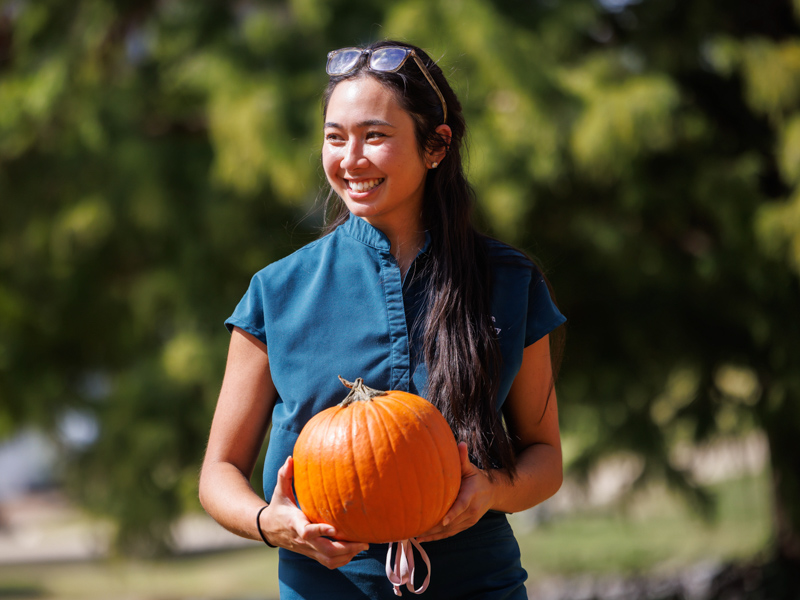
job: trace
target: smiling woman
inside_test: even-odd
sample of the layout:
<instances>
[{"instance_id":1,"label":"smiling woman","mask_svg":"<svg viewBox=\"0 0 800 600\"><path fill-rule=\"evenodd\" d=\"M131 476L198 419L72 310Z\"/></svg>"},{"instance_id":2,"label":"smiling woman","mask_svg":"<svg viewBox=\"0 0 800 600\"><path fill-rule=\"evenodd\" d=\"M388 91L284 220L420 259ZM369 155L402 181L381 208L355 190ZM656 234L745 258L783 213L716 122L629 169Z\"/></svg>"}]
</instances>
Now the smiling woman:
<instances>
[{"instance_id":1,"label":"smiling woman","mask_svg":"<svg viewBox=\"0 0 800 600\"><path fill-rule=\"evenodd\" d=\"M429 598L526 599L519 549L504 513L525 510L554 494L561 484L562 462L549 334L566 321L553 303L543 274L520 252L478 233L471 223L472 193L461 166L461 148L466 128L460 104L440 69L421 49L397 42L381 42L364 49L348 48L330 53L327 71L331 77L323 98L324 113L322 161L331 192L328 201L329 223L322 238L258 272L227 324L232 333L228 362L201 475L200 496L205 509L230 531L280 547L280 598L389 598L404 586ZM344 539L330 523L312 523L298 507L293 490L293 450L300 431L313 416L343 400L338 375L383 390L399 390L424 397L442 412L459 443L460 485L457 498L441 520L413 542L425 542L425 567L392 570L385 545ZM268 426L272 426L264 469L264 502L248 483ZM402 556L414 560L410 544ZM413 484L402 489L414 495Z\"/></svg>"},{"instance_id":2,"label":"smiling woman","mask_svg":"<svg viewBox=\"0 0 800 600\"><path fill-rule=\"evenodd\" d=\"M441 146L421 154L417 145L413 118L397 103L394 92L370 76L364 75L340 82L328 99L322 156L324 169L331 187L344 202L351 214L362 218L389 237L392 251L404 275L425 241L422 219L422 205L426 172L445 155L445 148ZM438 129L441 136L450 137L450 127L441 124Z\"/></svg>"}]
</instances>

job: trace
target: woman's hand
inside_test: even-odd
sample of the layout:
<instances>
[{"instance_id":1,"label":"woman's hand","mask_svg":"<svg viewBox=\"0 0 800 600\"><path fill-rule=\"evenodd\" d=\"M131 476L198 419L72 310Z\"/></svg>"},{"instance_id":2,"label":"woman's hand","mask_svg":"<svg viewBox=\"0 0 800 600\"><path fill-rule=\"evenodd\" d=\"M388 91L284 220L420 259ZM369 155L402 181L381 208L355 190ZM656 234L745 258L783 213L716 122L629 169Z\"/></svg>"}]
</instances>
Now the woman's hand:
<instances>
[{"instance_id":1,"label":"woman's hand","mask_svg":"<svg viewBox=\"0 0 800 600\"><path fill-rule=\"evenodd\" d=\"M261 516L262 531L270 543L312 558L328 568L333 569L346 565L358 553L369 548L367 543L344 542L327 538L336 536L336 530L332 525L311 523L297 506L292 486L293 472L293 460L290 455L278 473L277 484L270 503Z\"/></svg>"},{"instance_id":2,"label":"woman's hand","mask_svg":"<svg viewBox=\"0 0 800 600\"><path fill-rule=\"evenodd\" d=\"M417 537L417 541L422 542L442 539L456 534L472 526L492 507L494 499L494 486L485 472L470 462L466 443L462 442L458 444L461 465L461 485L459 493L455 501L440 523L424 534Z\"/></svg>"}]
</instances>

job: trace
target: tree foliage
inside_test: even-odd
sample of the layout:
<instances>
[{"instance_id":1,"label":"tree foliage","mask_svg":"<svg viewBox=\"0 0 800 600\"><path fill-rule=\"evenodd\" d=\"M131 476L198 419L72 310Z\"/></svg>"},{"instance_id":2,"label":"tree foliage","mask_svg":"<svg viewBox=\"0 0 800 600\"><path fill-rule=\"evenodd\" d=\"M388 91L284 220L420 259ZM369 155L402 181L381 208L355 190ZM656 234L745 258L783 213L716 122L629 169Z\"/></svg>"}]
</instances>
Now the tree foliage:
<instances>
[{"instance_id":1,"label":"tree foliage","mask_svg":"<svg viewBox=\"0 0 800 600\"><path fill-rule=\"evenodd\" d=\"M227 336L220 322L230 313L253 272L311 238L318 224L320 105L326 51L390 36L413 41L437 58L462 99L471 134L469 173L478 193L480 215L487 229L541 257L569 320L567 354L561 381L564 430L580 441L572 465L577 473L605 454L629 450L645 458L641 482L662 476L707 508L708 497L669 456L674 445L758 426L768 432L776 491L776 550L800 560L800 457L792 439L800 424L800 311L800 5L784 0L688 3L569 0L526 2L475 0L188 2L18 0L0 8L0 396L0 433L31 422L58 432L70 415L98 423L97 439L65 446L66 484L85 505L118 520L121 547L143 553L164 547L172 519L193 503L195 479L222 372Z\"/></svg>"}]
</instances>

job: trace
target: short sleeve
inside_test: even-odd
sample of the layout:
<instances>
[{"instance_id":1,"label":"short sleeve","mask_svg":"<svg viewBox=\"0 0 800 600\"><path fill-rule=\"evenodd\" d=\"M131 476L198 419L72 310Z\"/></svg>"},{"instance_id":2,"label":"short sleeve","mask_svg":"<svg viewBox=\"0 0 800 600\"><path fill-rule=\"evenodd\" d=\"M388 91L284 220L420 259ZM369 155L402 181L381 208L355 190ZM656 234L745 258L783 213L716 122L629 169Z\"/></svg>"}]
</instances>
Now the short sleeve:
<instances>
[{"instance_id":1,"label":"short sleeve","mask_svg":"<svg viewBox=\"0 0 800 600\"><path fill-rule=\"evenodd\" d=\"M233 314L225 321L225 325L231 333L234 327L238 327L257 338L266 344L264 292L263 285L258 274L252 278L248 289L236 307Z\"/></svg>"},{"instance_id":2,"label":"short sleeve","mask_svg":"<svg viewBox=\"0 0 800 600\"><path fill-rule=\"evenodd\" d=\"M528 311L526 323L525 347L529 346L545 336L561 325L566 322L566 318L558 309L553 301L547 283L541 273L535 269L532 276L528 294Z\"/></svg>"}]
</instances>

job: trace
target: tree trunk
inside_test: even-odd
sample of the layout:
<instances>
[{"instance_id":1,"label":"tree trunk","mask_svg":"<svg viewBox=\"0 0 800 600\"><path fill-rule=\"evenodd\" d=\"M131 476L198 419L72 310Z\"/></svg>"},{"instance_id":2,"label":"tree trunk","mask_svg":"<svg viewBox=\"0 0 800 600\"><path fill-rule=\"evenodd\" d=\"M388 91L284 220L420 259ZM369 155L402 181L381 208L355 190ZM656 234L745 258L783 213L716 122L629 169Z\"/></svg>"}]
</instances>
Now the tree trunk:
<instances>
[{"instance_id":1,"label":"tree trunk","mask_svg":"<svg viewBox=\"0 0 800 600\"><path fill-rule=\"evenodd\" d=\"M800 427L798 427L800 409L797 405L800 400L786 398L780 410L775 411L767 430L771 459L774 519L776 550L780 559L800 565Z\"/></svg>"},{"instance_id":2,"label":"tree trunk","mask_svg":"<svg viewBox=\"0 0 800 600\"><path fill-rule=\"evenodd\" d=\"M729 565L714 578L708 594L708 600L729 600L733 598L744 600L798 600L800 596L800 405L800 394L794 395L778 391L775 387L764 385L764 398L758 409L760 420L768 438L771 458L771 474L773 498L773 519L774 535L769 555L758 557L754 560ZM762 376L762 385L768 380Z\"/></svg>"}]
</instances>

